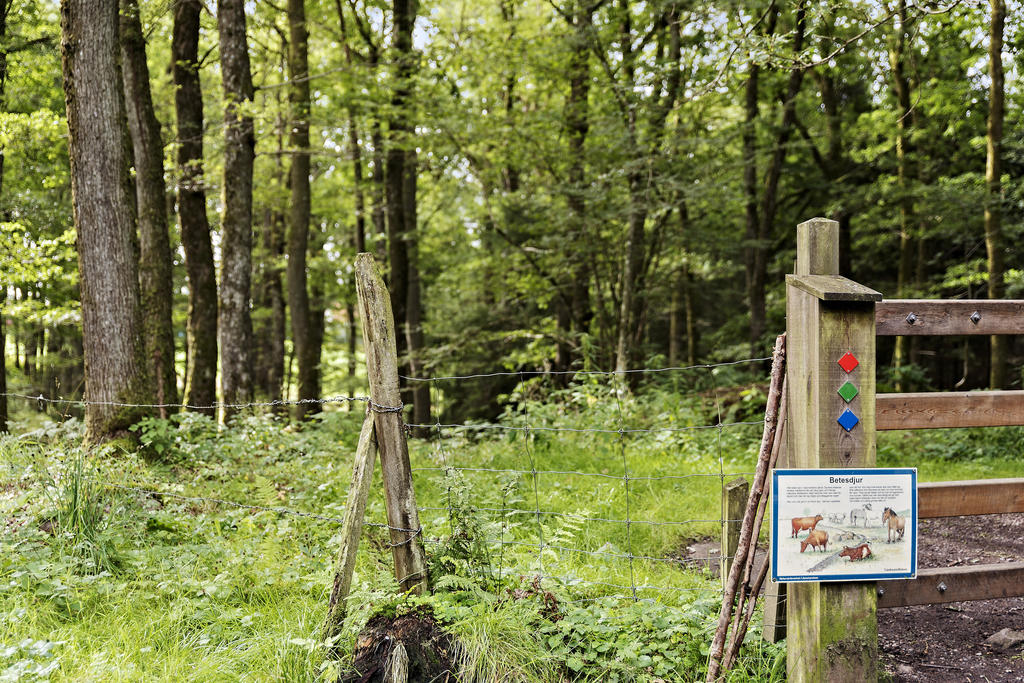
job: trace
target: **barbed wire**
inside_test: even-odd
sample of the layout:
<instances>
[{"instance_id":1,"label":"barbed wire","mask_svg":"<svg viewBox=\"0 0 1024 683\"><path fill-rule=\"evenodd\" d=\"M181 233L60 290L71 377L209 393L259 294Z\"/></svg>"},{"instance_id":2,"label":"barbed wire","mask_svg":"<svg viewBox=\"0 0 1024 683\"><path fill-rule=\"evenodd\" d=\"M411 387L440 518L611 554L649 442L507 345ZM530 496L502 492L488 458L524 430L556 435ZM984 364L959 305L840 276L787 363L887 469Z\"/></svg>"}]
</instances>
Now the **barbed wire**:
<instances>
[{"instance_id":1,"label":"barbed wire","mask_svg":"<svg viewBox=\"0 0 1024 683\"><path fill-rule=\"evenodd\" d=\"M439 471L452 470L456 471L518 474L531 475L549 474L554 475L571 475L589 477L596 477L620 481L647 481L680 480L698 477L721 478L723 475L715 473L693 473L674 475L651 475L629 476L596 472L587 472L576 470L526 470L510 468L455 467L454 467L413 467L411 471ZM725 476L735 476L743 473L724 474Z\"/></svg>"},{"instance_id":2,"label":"barbed wire","mask_svg":"<svg viewBox=\"0 0 1024 683\"><path fill-rule=\"evenodd\" d=\"M594 370L567 370L563 371L547 370L498 371L485 373L431 377L420 377L400 375L401 378L410 381L424 382L448 380L462 380L511 376L544 376L548 375L563 376L615 376L650 373L676 372L703 369L710 369L769 361L772 357L762 357L707 364L698 364L687 366L673 366L662 368L644 368L608 371Z\"/></svg>"},{"instance_id":3,"label":"barbed wire","mask_svg":"<svg viewBox=\"0 0 1024 683\"><path fill-rule=\"evenodd\" d=\"M438 412L433 423L402 423L405 428L435 434L439 466L429 465L410 468L413 474L440 473L518 474L530 480L532 505L506 506L507 492L502 493L501 508L492 504L468 505L470 512L499 516L502 524L479 542L500 549L497 568L499 577L523 571L515 565L524 562L524 555L534 557L526 574L542 581L553 581L566 588L589 586L623 593L563 601L572 605L610 597L641 601L650 593L722 595L721 586L685 587L653 585L640 578L642 563L656 563L669 567L706 566L726 558L716 553L703 557L646 553L634 547L634 526L684 528L689 525L735 523L740 520L727 519L724 509L718 518L666 519L634 519L633 482L682 481L716 478L722 487L727 477L752 474L748 472L726 472L723 440L724 430L763 425L763 420L725 422L717 368L766 362L768 357L695 365L615 371L561 371L525 370L431 377L404 376L407 382L428 382L440 404L440 382L507 377L518 377L518 391L525 396L531 378L547 376L607 377L617 408L617 428L598 425L581 427L532 424L529 405L524 402L520 411L509 417L516 423L442 423ZM614 378L638 374L707 371L712 388L699 394L705 398L713 392L714 423L691 425L656 424L646 427L629 426L619 392L624 389ZM637 455L628 453L631 435L699 432L708 430L716 431L717 471L671 473L660 469L651 475L633 474ZM621 483L625 518L556 511L542 505L540 477L564 478L577 476ZM622 472L594 471L566 468L543 468L543 453L532 446L540 433L593 434L617 437L616 457ZM376 403L368 396L328 396L322 398L197 405L186 403L138 403L58 398L7 391L0 395L48 404L200 410L270 408L295 405L364 403L368 412L401 414L405 405L389 406ZM456 461L460 451L447 445L454 436L475 430L523 434L522 454L528 467L486 467ZM257 514L287 515L338 525L345 523L341 517L278 506L255 504L213 496L178 493L131 482L96 481L104 487L162 498L241 509ZM564 543L570 537L557 534L547 539L544 519L572 520L584 524L612 524L626 526L623 551L609 545L596 549ZM549 562L552 556L546 550L562 555L576 555L628 566L628 585L583 577L558 575L558 562ZM418 529L397 528L385 523L364 521L363 526L407 534L406 538L390 547L414 542L435 545L446 541L421 524ZM417 512L447 512L450 526L457 523L451 481L442 485L447 505L417 507ZM517 517L535 517L534 528L505 521ZM529 552L513 553L511 566L506 567L506 547ZM623 565L615 574L627 573Z\"/></svg>"},{"instance_id":4,"label":"barbed wire","mask_svg":"<svg viewBox=\"0 0 1024 683\"><path fill-rule=\"evenodd\" d=\"M525 432L551 432L617 434L629 434L659 432L682 432L698 430L708 430L757 425L764 425L762 420L718 423L679 427L658 427L627 429L611 429L595 427L580 428L562 427L525 426L505 425L494 423L472 424L422 424L406 423L405 426L411 428L435 428L474 430L484 430L488 429Z\"/></svg>"},{"instance_id":5,"label":"barbed wire","mask_svg":"<svg viewBox=\"0 0 1024 683\"><path fill-rule=\"evenodd\" d=\"M86 399L51 398L41 394L33 395L14 392L0 392L1 397L18 398L51 404L132 408L166 409L175 408L198 411L225 409L240 410L262 407L276 407L361 402L366 403L368 410L378 413L399 413L405 408L404 404L389 406L376 403L368 396L334 396L319 398L289 399L281 399L240 403L216 402L209 404L169 403L133 403L114 401L97 401Z\"/></svg>"},{"instance_id":6,"label":"barbed wire","mask_svg":"<svg viewBox=\"0 0 1024 683\"><path fill-rule=\"evenodd\" d=\"M478 507L474 506L473 510L483 512L494 512L506 515L512 515L516 514L531 515L539 514L547 516L562 517L578 521L625 524L627 520L587 516L574 513L528 509L524 508L508 508ZM723 521L733 523L739 523L743 519L731 519L723 520L717 519L694 519L671 521L630 520L630 524L643 524L655 526L672 526L702 523L718 523ZM427 506L418 508L420 512L441 511L449 511L449 507Z\"/></svg>"},{"instance_id":7,"label":"barbed wire","mask_svg":"<svg viewBox=\"0 0 1024 683\"><path fill-rule=\"evenodd\" d=\"M0 396L19 398L45 403L71 405L137 408L152 408L157 409L180 408L189 410L242 409L260 407L273 407L297 405L322 404L353 402L370 402L370 398L363 396L335 396L319 398L295 399L284 399L238 403L215 402L210 404L169 403L134 403L114 401L96 401L85 399L52 398L41 394L34 395L12 392L1 392Z\"/></svg>"}]
</instances>

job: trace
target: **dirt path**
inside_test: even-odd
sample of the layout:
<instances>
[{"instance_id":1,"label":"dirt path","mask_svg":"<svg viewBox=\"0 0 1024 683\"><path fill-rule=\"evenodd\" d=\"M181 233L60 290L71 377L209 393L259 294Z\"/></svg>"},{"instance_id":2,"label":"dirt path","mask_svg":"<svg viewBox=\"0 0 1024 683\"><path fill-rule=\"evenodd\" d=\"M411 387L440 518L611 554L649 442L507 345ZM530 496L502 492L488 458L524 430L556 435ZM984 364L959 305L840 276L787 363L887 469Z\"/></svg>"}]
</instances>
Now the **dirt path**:
<instances>
[{"instance_id":1,"label":"dirt path","mask_svg":"<svg viewBox=\"0 0 1024 683\"><path fill-rule=\"evenodd\" d=\"M1024 598L1005 599L878 610L879 642L883 664L896 682L925 681L1024 682L1024 653L1020 646L1004 652L995 651L983 643L990 635L1006 627L1024 631ZM920 521L919 568L925 568L1021 561L1024 557L1024 514L1005 514L969 518L963 517Z\"/></svg>"},{"instance_id":2,"label":"dirt path","mask_svg":"<svg viewBox=\"0 0 1024 683\"><path fill-rule=\"evenodd\" d=\"M878 610L880 658L885 669L895 682L957 682L1024 683L1024 649L1020 646L1007 651L995 651L983 642L991 635L1005 628L1024 631L1024 597ZM957 566L1024 561L1024 513L925 520L920 522L919 568ZM718 539L702 538L685 542L679 553L681 562L718 573Z\"/></svg>"}]
</instances>

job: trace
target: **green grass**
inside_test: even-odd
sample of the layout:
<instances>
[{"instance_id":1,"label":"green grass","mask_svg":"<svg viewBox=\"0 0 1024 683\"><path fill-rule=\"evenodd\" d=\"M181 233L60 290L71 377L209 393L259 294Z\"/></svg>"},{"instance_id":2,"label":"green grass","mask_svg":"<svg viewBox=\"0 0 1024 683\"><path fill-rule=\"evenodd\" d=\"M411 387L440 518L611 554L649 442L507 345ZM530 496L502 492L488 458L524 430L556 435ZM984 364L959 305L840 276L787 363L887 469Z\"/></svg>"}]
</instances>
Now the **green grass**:
<instances>
[{"instance_id":1,"label":"green grass","mask_svg":"<svg viewBox=\"0 0 1024 683\"><path fill-rule=\"evenodd\" d=\"M325 659L326 648L318 639L339 540L337 524L318 519L152 495L112 484L303 511L337 519L342 516L361 413L329 412L301 430L264 417L248 417L225 430L194 414L145 423L140 430L144 453L120 445L82 453L79 423L0 440L0 680L109 681L308 681L333 679L341 664ZM341 649L350 652L356 634L372 613L427 605L458 640L460 665L479 680L686 680L700 677L719 604L717 579L672 562L622 557L672 558L689 539L718 534L720 485L735 473L752 471L761 425L667 431L657 427L700 427L722 416L726 423L756 420L760 402L755 391L685 400L668 390L617 398L597 384L569 389L546 403L524 402L500 422L522 430L442 429L443 439L411 443L416 493L422 512L428 555L439 590L430 598L411 600L396 596L386 531L370 526L364 533ZM992 430L982 433L926 433L879 436L879 464L919 467L922 480L1016 476L1021 430ZM785 648L761 643L754 627L732 680L782 680ZM366 512L369 521L385 520L379 473ZM539 427L612 430L608 433L543 431ZM642 602L631 601L634 583Z\"/></svg>"}]
</instances>

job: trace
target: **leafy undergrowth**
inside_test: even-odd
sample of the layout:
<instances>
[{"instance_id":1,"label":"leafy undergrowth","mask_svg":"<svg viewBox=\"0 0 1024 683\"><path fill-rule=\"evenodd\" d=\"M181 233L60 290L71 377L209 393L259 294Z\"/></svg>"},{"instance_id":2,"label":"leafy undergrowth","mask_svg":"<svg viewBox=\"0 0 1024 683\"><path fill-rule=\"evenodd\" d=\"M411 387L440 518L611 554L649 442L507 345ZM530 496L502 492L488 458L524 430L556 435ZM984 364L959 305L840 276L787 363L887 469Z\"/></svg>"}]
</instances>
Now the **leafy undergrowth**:
<instances>
[{"instance_id":1,"label":"leafy undergrowth","mask_svg":"<svg viewBox=\"0 0 1024 683\"><path fill-rule=\"evenodd\" d=\"M396 595L387 531L375 525L365 528L344 630L338 643L322 643L318 636L326 608L360 414L340 411L323 414L301 430L265 415L240 418L228 430L194 414L144 422L138 432L144 448L118 442L84 453L79 424L73 420L0 441L0 671L0 680L327 681L344 672L361 629L371 617L428 608L458 645L458 662L463 680L580 681L700 680L720 599L717 580L674 559L681 540L717 531L721 482L732 474L751 471L759 433L757 392L734 392L728 402L713 394L685 402L667 390L635 398L584 385L541 404L521 395L496 428L439 428L440 438L412 441L411 458L435 592L426 598ZM762 643L753 627L732 680L782 680L785 670L783 647ZM1001 476L1010 465L990 457L988 475L974 461L924 452L947 478L956 478L958 463L972 476ZM367 510L368 522L385 520L379 473ZM885 445L884 457L898 458L901 441ZM723 423L754 423L707 429L721 414ZM285 514L278 507L313 515Z\"/></svg>"}]
</instances>

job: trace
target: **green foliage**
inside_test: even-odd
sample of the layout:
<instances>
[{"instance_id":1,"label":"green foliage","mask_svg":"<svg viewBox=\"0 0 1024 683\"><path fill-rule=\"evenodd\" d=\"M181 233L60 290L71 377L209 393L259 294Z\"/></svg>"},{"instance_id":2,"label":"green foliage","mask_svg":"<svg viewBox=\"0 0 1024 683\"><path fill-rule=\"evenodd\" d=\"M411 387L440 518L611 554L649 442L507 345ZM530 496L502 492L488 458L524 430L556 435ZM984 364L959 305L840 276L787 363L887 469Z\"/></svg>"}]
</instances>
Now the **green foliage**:
<instances>
[{"instance_id":1,"label":"green foliage","mask_svg":"<svg viewBox=\"0 0 1024 683\"><path fill-rule=\"evenodd\" d=\"M95 478L95 473L86 468L84 455L79 452L75 456L71 464L44 489L53 507L51 529L55 536L64 542L70 555L80 560L82 569L93 574L116 571L122 563L112 540L105 532L105 511L106 503L103 488Z\"/></svg>"},{"instance_id":2,"label":"green foliage","mask_svg":"<svg viewBox=\"0 0 1024 683\"><path fill-rule=\"evenodd\" d=\"M190 499L200 496L341 517L347 492L348 464L362 418L358 413L328 412L314 429L291 430L272 420L245 416L221 431L206 418L176 416L168 425L175 457L157 460L110 449L84 456L76 445L75 430L45 429L30 437L0 437L0 454L9 474L0 486L0 512L7 526L0 538L0 670L8 678L164 680L324 680L341 670L361 628L371 616L428 608L458 643L458 660L468 678L549 681L700 680L718 608L719 580L672 563L633 560L638 602L633 603L628 562L599 554L627 551L622 525L599 521L624 518L621 479L539 476L536 500L532 475L473 472L474 467L529 470L527 451L541 468L567 472L622 467L619 434L533 431L528 440L518 431L474 439L447 433L443 442L411 442L417 500L424 507L423 522L435 592L426 598L401 595L391 572L390 538L380 527L365 527L346 622L336 644L318 641L339 540L338 527L324 521ZM917 467L922 480L1012 476L1019 471L1020 428L978 431L882 433L879 440L879 464ZM509 410L508 423L582 428L598 425L703 424L711 399L685 400L667 390L622 397L622 416L601 383L568 387L560 404L521 403L521 412ZM632 476L717 471L719 454L727 471L750 471L760 425L741 429L653 432L628 437L625 456ZM670 481L642 480L631 489L631 518L661 521L699 519L718 504L718 476ZM762 644L755 622L729 680L782 681L785 669L784 646ZM716 523L660 526L633 524L630 543L634 555L667 556L695 535L715 533ZM384 520L379 477L372 488L366 519ZM547 513L539 524L532 511L537 500ZM501 546L481 543L497 535L508 543ZM541 533L547 546L541 556L535 544ZM450 470L421 470L440 465L443 457ZM328 654L337 646L343 654L341 662ZM147 492L171 492L185 499Z\"/></svg>"}]
</instances>

